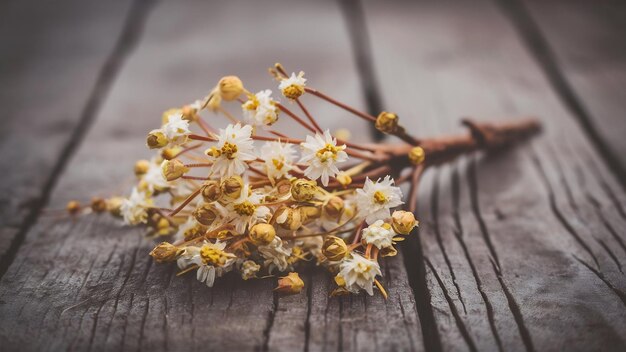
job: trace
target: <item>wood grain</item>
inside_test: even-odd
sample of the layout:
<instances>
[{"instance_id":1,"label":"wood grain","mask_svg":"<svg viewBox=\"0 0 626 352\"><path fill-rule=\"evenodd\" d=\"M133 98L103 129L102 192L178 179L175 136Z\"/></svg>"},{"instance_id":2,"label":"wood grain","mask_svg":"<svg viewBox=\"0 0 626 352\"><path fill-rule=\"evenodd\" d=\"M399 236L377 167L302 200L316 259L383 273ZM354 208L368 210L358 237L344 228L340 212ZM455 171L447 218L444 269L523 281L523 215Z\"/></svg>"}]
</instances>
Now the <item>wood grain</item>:
<instances>
[{"instance_id":1,"label":"wood grain","mask_svg":"<svg viewBox=\"0 0 626 352\"><path fill-rule=\"evenodd\" d=\"M115 350L295 350L356 350L405 349L422 350L421 333L414 302L401 256L388 261L384 267L390 299L360 296L338 299L328 298L330 282L329 275L316 268L306 275L307 292L297 296L279 297L273 295L274 280L243 281L233 275L220 279L212 290L196 281L193 275L177 278L173 265L155 265L147 254L155 242L142 236L140 230L121 226L118 220L94 216L75 220L42 217L28 233L13 263L0 283L0 340L4 348L34 350L94 349ZM188 1L183 6L178 2L160 2L149 18L142 41L121 72L89 133L59 181L51 199L51 206L61 206L67 199L97 193L127 192L133 181L128 179L134 160L150 155L143 147L145 132L158 125L162 110L190 101L205 94L223 74L239 74L248 88L255 91L275 84L266 73L266 68L279 59L290 70L305 69L310 76L310 84L340 97L348 103L363 106L345 29L335 2L299 2L297 6L276 1L257 3L238 1L220 2ZM332 107L317 105L314 97L305 97L313 112L331 130L349 126L358 140L367 139L367 126ZM294 125L284 120L283 128L294 130ZM258 16L271 8L272 16Z\"/></svg>"},{"instance_id":2,"label":"wood grain","mask_svg":"<svg viewBox=\"0 0 626 352\"><path fill-rule=\"evenodd\" d=\"M610 154L610 159L622 182L622 187L626 187L626 143L623 137L626 133L626 126L624 122L624 110L626 106L626 45L622 35L626 29L626 3L619 1L607 0L590 2L582 1L555 1L514 0L502 1L504 6L514 11L519 34L532 40L525 44L542 58L544 70L551 71L550 76L560 75L562 83L556 88L567 101L574 115L589 133L591 139L597 141L604 153ZM554 62L551 66L547 61Z\"/></svg>"},{"instance_id":3,"label":"wood grain","mask_svg":"<svg viewBox=\"0 0 626 352\"><path fill-rule=\"evenodd\" d=\"M389 109L396 112L411 131L422 136L459 130L458 120L465 115L488 120L529 114L539 116L545 124L545 133L524 146L495 155L471 157L427 173L421 186L419 216L422 221L419 237L425 258L426 277L410 276L416 288L425 279L430 294L429 311L420 311L424 323L432 313L438 334L424 337L434 349L451 350L621 350L625 346L626 310L623 297L626 284L622 270L626 257L623 245L626 222L623 211L625 196L617 181L553 89L499 6L487 1L467 3L440 1L422 2L366 3L366 17L372 39L376 68L381 79L381 91ZM403 251L415 255L420 246L414 243Z\"/></svg>"},{"instance_id":4,"label":"wood grain","mask_svg":"<svg viewBox=\"0 0 626 352\"><path fill-rule=\"evenodd\" d=\"M130 1L118 1L107 6L97 1L65 1L59 4L30 1L10 1L0 4L0 45L3 49L0 58L0 75L2 82L0 89L0 103L3 107L0 120L0 169L5 170L0 188L0 276L4 273L23 238L25 232L43 205L77 137L74 133L79 126L88 124L90 118L89 101L94 108L104 91L95 89L96 85L105 83L100 75L122 32L124 20L130 8Z\"/></svg>"}]
</instances>

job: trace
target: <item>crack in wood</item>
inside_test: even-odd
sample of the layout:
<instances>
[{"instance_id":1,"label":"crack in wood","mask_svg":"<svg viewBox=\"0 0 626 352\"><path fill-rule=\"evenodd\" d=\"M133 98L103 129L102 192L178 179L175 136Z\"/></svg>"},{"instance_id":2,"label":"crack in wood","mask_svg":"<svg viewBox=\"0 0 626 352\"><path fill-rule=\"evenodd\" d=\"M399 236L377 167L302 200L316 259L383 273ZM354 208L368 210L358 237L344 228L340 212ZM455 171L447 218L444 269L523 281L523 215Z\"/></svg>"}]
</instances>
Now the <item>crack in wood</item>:
<instances>
[{"instance_id":1,"label":"crack in wood","mask_svg":"<svg viewBox=\"0 0 626 352\"><path fill-rule=\"evenodd\" d=\"M517 325L525 347L527 351L531 352L535 351L531 336L524 322L523 316L520 308L514 297L510 291L504 280L501 270L497 265L497 264L491 257L490 260L501 287L504 293L508 303L510 311L512 312L515 321Z\"/></svg>"},{"instance_id":2,"label":"crack in wood","mask_svg":"<svg viewBox=\"0 0 626 352\"><path fill-rule=\"evenodd\" d=\"M459 313L442 280L432 264L428 258L424 256L424 259L429 268L436 280L447 302L456 324L460 332L470 351L478 351L478 350L468 330Z\"/></svg>"},{"instance_id":3,"label":"crack in wood","mask_svg":"<svg viewBox=\"0 0 626 352\"><path fill-rule=\"evenodd\" d=\"M496 342L497 347L500 352L504 351L503 345L495 323L495 319L494 308L482 286L482 282L475 264L469 252L467 245L464 240L463 237L464 232L459 212L460 196L460 176L457 168L454 168L451 176L452 180L451 184L452 190L452 214L456 228L453 232L463 251L465 257L469 265L476 284L477 289L485 305L488 320L490 328Z\"/></svg>"},{"instance_id":4,"label":"crack in wood","mask_svg":"<svg viewBox=\"0 0 626 352\"><path fill-rule=\"evenodd\" d=\"M551 47L541 30L522 2L518 0L495 0L504 14L509 19L528 50L536 61L562 103L580 125L584 132L605 162L608 167L616 177L623 190L626 190L626 170L615 152L606 142L595 126L594 117L589 113L587 108L565 76Z\"/></svg>"},{"instance_id":5,"label":"crack in wood","mask_svg":"<svg viewBox=\"0 0 626 352\"><path fill-rule=\"evenodd\" d=\"M578 233L572 225L568 221L562 213L559 208L556 201L556 196L546 173L535 151L531 147L530 149L531 158L535 167L538 172L547 192L550 208L553 214L559 222L574 239L590 256L593 260L595 264L599 267L599 261L589 246Z\"/></svg>"},{"instance_id":6,"label":"crack in wood","mask_svg":"<svg viewBox=\"0 0 626 352\"><path fill-rule=\"evenodd\" d=\"M467 314L467 309L461 293L461 291L454 271L443 241L441 234L439 220L439 169L434 179L431 196L431 216L433 223L433 228L435 233L437 245L442 253L445 262L450 274L453 285L456 289L459 300L463 308L464 313Z\"/></svg>"},{"instance_id":7,"label":"crack in wood","mask_svg":"<svg viewBox=\"0 0 626 352\"><path fill-rule=\"evenodd\" d=\"M23 243L26 235L31 227L36 223L43 208L47 204L51 194L67 164L80 144L95 119L97 114L120 70L129 55L138 43L148 12L155 0L135 0L127 16L124 27L118 40L99 73L92 91L89 96L83 109L77 124L62 150L47 179L37 200L33 202L30 211L22 223L18 232L13 239L7 253L0 259L0 278L2 278L15 258L17 252Z\"/></svg>"},{"instance_id":8,"label":"crack in wood","mask_svg":"<svg viewBox=\"0 0 626 352\"><path fill-rule=\"evenodd\" d=\"M603 273L594 268L586 262L580 258L575 255L573 255L575 259L588 269L593 273L611 290L619 297L623 305L626 307L626 293L616 287L605 277Z\"/></svg>"}]
</instances>

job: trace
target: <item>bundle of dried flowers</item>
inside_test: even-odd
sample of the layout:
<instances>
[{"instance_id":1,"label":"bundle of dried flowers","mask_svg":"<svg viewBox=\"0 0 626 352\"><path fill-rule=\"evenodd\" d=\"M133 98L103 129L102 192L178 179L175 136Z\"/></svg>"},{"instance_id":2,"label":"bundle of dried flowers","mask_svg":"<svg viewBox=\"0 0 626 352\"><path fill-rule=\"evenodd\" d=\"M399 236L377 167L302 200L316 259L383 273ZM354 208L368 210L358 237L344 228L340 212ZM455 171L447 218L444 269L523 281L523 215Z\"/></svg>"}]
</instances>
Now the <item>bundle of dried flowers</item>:
<instances>
[{"instance_id":1,"label":"bundle of dried flowers","mask_svg":"<svg viewBox=\"0 0 626 352\"><path fill-rule=\"evenodd\" d=\"M151 160L139 160L134 167L138 183L126 198L94 199L90 207L96 212L107 211L122 218L127 225L145 225L153 235L173 237L170 241L160 243L149 254L158 262L176 262L182 274L195 270L197 279L211 287L217 277L236 270L244 280L293 271L299 262L313 260L333 273L337 287L333 294L357 293L362 290L372 295L376 287L386 298L386 293L378 278L382 275L378 259L398 254L395 246L419 224L414 215L419 177L427 166L438 164L474 150L500 148L539 130L539 123L531 118L498 125L463 121L472 131L468 135L419 140L406 132L395 113L383 112L375 117L345 105L306 85L304 73L288 75L279 63L269 71L279 82L278 88L290 104L285 105L273 98L271 90L262 90L255 94L248 91L237 76L224 76L205 99L164 112L160 128L150 131L147 138L148 147L158 152ZM367 145L347 142L322 129L300 100L302 94L310 94L339 107L375 125L378 130L401 138L406 143L399 145ZM281 114L299 123L307 134L305 140L284 135L272 129ZM304 284L295 271L279 279L276 291L287 294L300 292ZM202 119L201 112L209 110L223 115L231 121L225 128L217 130ZM223 108L224 103L240 103L244 123ZM406 204L399 185L406 182L411 184L410 196ZM80 205L71 201L67 209L73 213L80 211ZM169 199L169 209L156 204L163 198ZM298 106L304 118L291 109ZM403 204L408 205L406 210L396 209Z\"/></svg>"}]
</instances>

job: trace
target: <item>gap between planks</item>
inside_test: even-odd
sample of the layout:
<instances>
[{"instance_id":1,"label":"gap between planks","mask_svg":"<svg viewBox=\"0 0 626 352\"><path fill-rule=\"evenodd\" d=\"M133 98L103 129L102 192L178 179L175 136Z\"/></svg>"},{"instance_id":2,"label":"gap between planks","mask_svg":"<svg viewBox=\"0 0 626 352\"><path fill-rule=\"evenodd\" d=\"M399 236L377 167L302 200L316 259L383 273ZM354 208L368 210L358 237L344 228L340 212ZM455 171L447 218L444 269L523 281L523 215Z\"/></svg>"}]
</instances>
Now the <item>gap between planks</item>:
<instances>
[{"instance_id":1,"label":"gap between planks","mask_svg":"<svg viewBox=\"0 0 626 352\"><path fill-rule=\"evenodd\" d=\"M13 261L29 230L37 220L44 207L48 202L52 191L72 156L93 123L102 104L106 98L110 89L126 59L136 46L141 35L146 18L156 0L134 0L132 4L124 24L123 29L113 49L102 66L92 90L87 99L77 124L68 141L62 149L60 155L44 185L39 199L32 204L30 211L22 223L7 252L0 262L0 279L2 278Z\"/></svg>"}]
</instances>

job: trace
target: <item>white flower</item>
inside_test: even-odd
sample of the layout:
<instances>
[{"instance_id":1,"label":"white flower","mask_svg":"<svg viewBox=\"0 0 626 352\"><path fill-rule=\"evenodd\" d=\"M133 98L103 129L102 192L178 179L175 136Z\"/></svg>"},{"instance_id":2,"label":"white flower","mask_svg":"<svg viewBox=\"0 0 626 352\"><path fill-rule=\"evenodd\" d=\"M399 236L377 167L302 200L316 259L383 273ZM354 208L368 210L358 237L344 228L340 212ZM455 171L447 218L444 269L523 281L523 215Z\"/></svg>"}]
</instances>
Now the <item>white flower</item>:
<instances>
[{"instance_id":1,"label":"white flower","mask_svg":"<svg viewBox=\"0 0 626 352\"><path fill-rule=\"evenodd\" d=\"M136 187L133 188L129 197L123 200L120 209L122 215L125 223L129 225L135 225L141 223L145 223L147 219L147 208L152 205L152 201L145 192L141 192Z\"/></svg>"},{"instance_id":2,"label":"white flower","mask_svg":"<svg viewBox=\"0 0 626 352\"><path fill-rule=\"evenodd\" d=\"M269 268L270 273L276 268L281 272L286 270L289 266L288 259L292 252L290 248L283 247L282 241L277 235L271 243L265 246L259 246L258 251L264 259L266 259L265 263Z\"/></svg>"},{"instance_id":3,"label":"white flower","mask_svg":"<svg viewBox=\"0 0 626 352\"><path fill-rule=\"evenodd\" d=\"M357 189L356 199L359 215L360 217L364 217L367 223L371 224L378 220L385 219L390 216L390 209L403 204L402 197L402 193L400 188L394 186L394 180L390 176L386 176L382 181L380 179L374 183L367 177L363 189Z\"/></svg>"},{"instance_id":4,"label":"white flower","mask_svg":"<svg viewBox=\"0 0 626 352\"><path fill-rule=\"evenodd\" d=\"M338 275L345 283L345 287L349 292L358 293L360 289L364 289L370 296L373 295L373 286L374 280L377 275L382 275L379 264L375 261L367 259L356 253L352 253L351 257L343 260L340 265L340 271Z\"/></svg>"},{"instance_id":5,"label":"white flower","mask_svg":"<svg viewBox=\"0 0 626 352\"><path fill-rule=\"evenodd\" d=\"M264 160L267 174L271 179L278 179L284 176L288 175L289 171L294 168L292 164L294 160L296 151L294 149L292 144L277 142L266 142L261 149L261 154Z\"/></svg>"},{"instance_id":6,"label":"white flower","mask_svg":"<svg viewBox=\"0 0 626 352\"><path fill-rule=\"evenodd\" d=\"M241 275L243 280L247 280L253 278L255 278L260 269L260 265L251 260L247 260L242 263L241 270Z\"/></svg>"},{"instance_id":7,"label":"white flower","mask_svg":"<svg viewBox=\"0 0 626 352\"><path fill-rule=\"evenodd\" d=\"M246 120L253 125L257 126L262 125L269 126L276 122L278 118L278 111L276 105L276 101L271 98L272 90L263 90L250 97L242 106L243 114Z\"/></svg>"},{"instance_id":8,"label":"white flower","mask_svg":"<svg viewBox=\"0 0 626 352\"><path fill-rule=\"evenodd\" d=\"M375 246L380 249L392 246L393 242L393 237L396 235L389 224L384 223L383 220L378 220L366 228L362 230L362 238L367 244L371 244Z\"/></svg>"},{"instance_id":9,"label":"white flower","mask_svg":"<svg viewBox=\"0 0 626 352\"><path fill-rule=\"evenodd\" d=\"M220 177L225 177L242 174L248 167L246 161L255 160L253 140L251 138L252 126L248 125L241 126L240 124L234 125L230 124L224 129L220 129L217 144L206 151L206 154L213 158L212 173L219 173Z\"/></svg>"},{"instance_id":10,"label":"white flower","mask_svg":"<svg viewBox=\"0 0 626 352\"><path fill-rule=\"evenodd\" d=\"M196 276L197 280L204 283L209 287L213 286L216 277L220 277L225 273L231 270L235 260L235 255L223 251L227 243L218 241L216 243L206 242L201 247L193 246L185 247L177 262L179 268L184 269L192 265L198 265ZM210 261L211 258L203 257L203 253L206 248L214 251L209 254L217 253L217 255L223 262L216 264Z\"/></svg>"},{"instance_id":11,"label":"white flower","mask_svg":"<svg viewBox=\"0 0 626 352\"><path fill-rule=\"evenodd\" d=\"M339 171L336 164L347 160L349 155L343 150L347 147L345 145L337 146L337 141L333 138L328 130L325 130L324 135L316 134L315 137L307 136L306 141L301 144L303 152L302 158L299 162L309 164L304 173L310 180L315 180L321 177L321 181L324 186L328 186L329 177L334 177Z\"/></svg>"},{"instance_id":12,"label":"white flower","mask_svg":"<svg viewBox=\"0 0 626 352\"><path fill-rule=\"evenodd\" d=\"M241 191L241 196L228 205L228 209L231 217L231 223L234 224L238 233L243 234L248 226L250 227L259 222L266 222L271 215L269 207L259 205L264 197L263 195L255 192L250 192L250 188L248 184L245 184Z\"/></svg>"},{"instance_id":13,"label":"white flower","mask_svg":"<svg viewBox=\"0 0 626 352\"><path fill-rule=\"evenodd\" d=\"M163 124L161 130L165 135L169 141L171 145L178 145L183 143L187 141L187 137L191 132L189 129L189 122L183 119L182 113L174 113L169 115L167 119L167 123Z\"/></svg>"},{"instance_id":14,"label":"white flower","mask_svg":"<svg viewBox=\"0 0 626 352\"><path fill-rule=\"evenodd\" d=\"M168 188L169 184L163 175L162 168L161 170L160 164L157 163L156 160L152 160L149 165L149 167L142 179L145 183L148 190L152 193L155 191L160 191Z\"/></svg>"},{"instance_id":15,"label":"white flower","mask_svg":"<svg viewBox=\"0 0 626 352\"><path fill-rule=\"evenodd\" d=\"M298 75L292 73L290 77L286 79L281 80L279 87L284 96L290 99L295 99L299 97L304 93L306 80L303 76L304 76L304 72L300 71Z\"/></svg>"}]
</instances>

